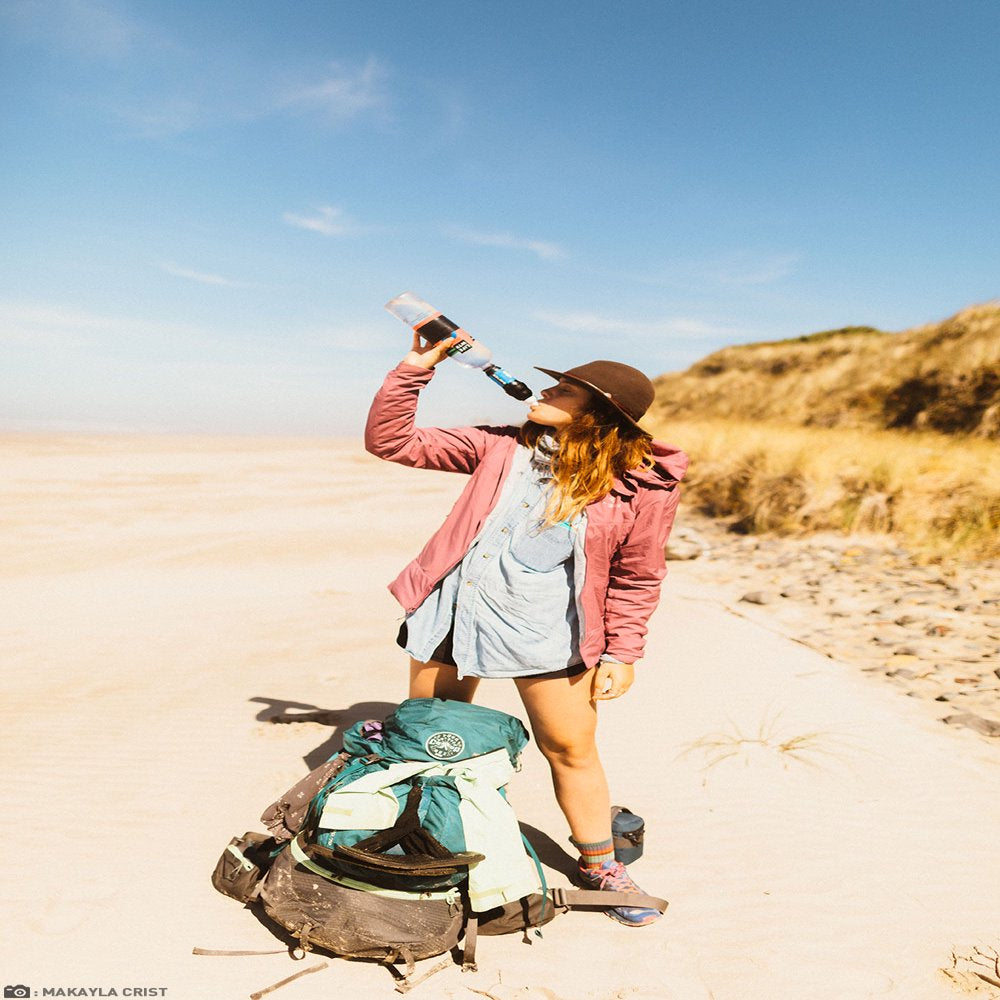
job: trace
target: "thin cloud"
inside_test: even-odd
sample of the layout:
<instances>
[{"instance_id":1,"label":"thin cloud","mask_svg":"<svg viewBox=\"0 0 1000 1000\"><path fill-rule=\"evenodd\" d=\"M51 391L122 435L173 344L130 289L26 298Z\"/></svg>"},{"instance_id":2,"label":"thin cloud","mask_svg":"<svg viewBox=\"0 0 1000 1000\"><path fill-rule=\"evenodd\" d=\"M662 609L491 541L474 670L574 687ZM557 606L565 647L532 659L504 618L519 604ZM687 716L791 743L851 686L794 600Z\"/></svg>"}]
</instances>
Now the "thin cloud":
<instances>
[{"instance_id":1,"label":"thin cloud","mask_svg":"<svg viewBox=\"0 0 1000 1000\"><path fill-rule=\"evenodd\" d=\"M341 61L331 63L320 81L288 87L278 94L274 103L276 109L315 114L332 124L343 123L373 113L386 111L389 105L389 97L385 85L387 71L377 59L370 57L361 67L352 67Z\"/></svg>"},{"instance_id":2,"label":"thin cloud","mask_svg":"<svg viewBox=\"0 0 1000 1000\"><path fill-rule=\"evenodd\" d=\"M542 259L553 260L565 258L567 254L565 250L555 243L519 237L509 233L488 233L465 230L452 230L451 235L462 242L472 245L531 252Z\"/></svg>"},{"instance_id":3,"label":"thin cloud","mask_svg":"<svg viewBox=\"0 0 1000 1000\"><path fill-rule=\"evenodd\" d=\"M618 334L630 336L663 336L686 339L708 340L718 338L730 338L741 333L739 329L683 317L676 317L655 321L639 321L585 312L563 312L541 311L534 314L535 319L567 332L589 334Z\"/></svg>"},{"instance_id":4,"label":"thin cloud","mask_svg":"<svg viewBox=\"0 0 1000 1000\"><path fill-rule=\"evenodd\" d=\"M777 283L793 274L802 256L796 252L773 254L756 254L750 251L734 251L716 258L676 260L660 266L655 272L631 274L624 276L639 283L661 287L713 287L717 289L743 289L761 287Z\"/></svg>"},{"instance_id":5,"label":"thin cloud","mask_svg":"<svg viewBox=\"0 0 1000 1000\"><path fill-rule=\"evenodd\" d=\"M102 343L126 341L133 342L140 338L147 341L203 340L203 331L186 325L97 314L81 308L41 302L19 301L0 301L0 343L24 344L57 348L70 348Z\"/></svg>"},{"instance_id":6,"label":"thin cloud","mask_svg":"<svg viewBox=\"0 0 1000 1000\"><path fill-rule=\"evenodd\" d=\"M161 270L170 275L192 281L211 286L234 288L246 287L245 283L215 274L202 272L183 267L171 262L164 262L159 265Z\"/></svg>"},{"instance_id":7,"label":"thin cloud","mask_svg":"<svg viewBox=\"0 0 1000 1000\"><path fill-rule=\"evenodd\" d=\"M168 139L203 126L211 119L207 109L196 100L180 96L175 96L145 104L121 105L112 109L112 114L142 137L149 139Z\"/></svg>"},{"instance_id":8,"label":"thin cloud","mask_svg":"<svg viewBox=\"0 0 1000 1000\"><path fill-rule=\"evenodd\" d=\"M144 71L141 86L113 87L111 79L92 85L90 92L82 95L88 108L116 119L146 139L160 140L214 126L255 121L279 115L295 114L333 126L387 116L391 103L386 66L373 56L361 61L338 60L309 75L299 67L266 60L250 62L236 48L223 46L209 54L173 35L167 26L135 16L126 0L0 0L0 30L24 44L87 61L112 63L117 69Z\"/></svg>"},{"instance_id":9,"label":"thin cloud","mask_svg":"<svg viewBox=\"0 0 1000 1000\"><path fill-rule=\"evenodd\" d=\"M325 205L319 207L313 215L304 215L288 212L283 214L282 219L289 225L331 237L345 237L359 235L368 229L352 219L338 206Z\"/></svg>"},{"instance_id":10,"label":"thin cloud","mask_svg":"<svg viewBox=\"0 0 1000 1000\"><path fill-rule=\"evenodd\" d=\"M29 41L59 51L69 51L88 58L101 59L115 59L129 54L146 34L143 26L114 3L95 0L9 0L0 9L0 17L11 25L16 34Z\"/></svg>"},{"instance_id":11,"label":"thin cloud","mask_svg":"<svg viewBox=\"0 0 1000 1000\"><path fill-rule=\"evenodd\" d=\"M5 301L0 303L0 343L43 346L56 345L76 346L89 342L92 336L106 330L109 324L104 318L81 310L43 303Z\"/></svg>"},{"instance_id":12,"label":"thin cloud","mask_svg":"<svg viewBox=\"0 0 1000 1000\"><path fill-rule=\"evenodd\" d=\"M767 285L781 280L793 273L799 260L799 255L795 253L788 253L756 259L741 255L728 261L706 268L707 274L721 284L737 287L743 287Z\"/></svg>"}]
</instances>

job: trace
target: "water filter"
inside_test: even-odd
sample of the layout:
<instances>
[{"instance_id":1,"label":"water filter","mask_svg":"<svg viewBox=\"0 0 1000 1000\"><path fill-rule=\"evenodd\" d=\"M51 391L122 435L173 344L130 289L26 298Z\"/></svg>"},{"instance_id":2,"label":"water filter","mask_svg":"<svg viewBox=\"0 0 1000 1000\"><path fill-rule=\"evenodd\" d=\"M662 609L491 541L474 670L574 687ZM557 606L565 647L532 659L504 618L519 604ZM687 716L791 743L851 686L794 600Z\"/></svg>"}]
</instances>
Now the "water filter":
<instances>
[{"instance_id":1,"label":"water filter","mask_svg":"<svg viewBox=\"0 0 1000 1000\"><path fill-rule=\"evenodd\" d=\"M384 308L410 327L430 345L447 338L453 341L446 351L447 355L462 366L481 370L513 398L531 403L535 402L531 389L504 369L493 363L490 349L475 339L466 331L412 292L404 292L387 302Z\"/></svg>"}]
</instances>

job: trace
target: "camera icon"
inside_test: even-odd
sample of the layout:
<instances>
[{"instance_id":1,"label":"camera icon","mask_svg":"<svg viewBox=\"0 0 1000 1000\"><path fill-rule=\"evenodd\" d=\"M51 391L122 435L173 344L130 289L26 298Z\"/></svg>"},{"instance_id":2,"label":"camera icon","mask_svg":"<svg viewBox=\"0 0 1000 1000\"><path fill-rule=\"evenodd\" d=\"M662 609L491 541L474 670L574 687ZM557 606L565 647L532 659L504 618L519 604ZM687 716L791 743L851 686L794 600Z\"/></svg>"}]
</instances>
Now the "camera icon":
<instances>
[{"instance_id":1,"label":"camera icon","mask_svg":"<svg viewBox=\"0 0 1000 1000\"><path fill-rule=\"evenodd\" d=\"M4 1000L20 1000L20 998L28 998L32 995L29 986L23 985L9 985L4 987L3 992L3 996Z\"/></svg>"}]
</instances>

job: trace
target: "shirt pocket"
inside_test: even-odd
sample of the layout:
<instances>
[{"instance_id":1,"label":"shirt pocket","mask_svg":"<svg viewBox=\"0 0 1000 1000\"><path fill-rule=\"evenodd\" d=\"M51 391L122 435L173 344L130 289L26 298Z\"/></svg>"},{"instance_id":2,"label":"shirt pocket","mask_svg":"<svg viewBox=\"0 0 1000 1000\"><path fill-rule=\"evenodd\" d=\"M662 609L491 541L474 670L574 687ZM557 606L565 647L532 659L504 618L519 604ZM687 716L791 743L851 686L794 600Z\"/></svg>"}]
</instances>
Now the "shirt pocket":
<instances>
[{"instance_id":1,"label":"shirt pocket","mask_svg":"<svg viewBox=\"0 0 1000 1000\"><path fill-rule=\"evenodd\" d=\"M547 527L543 527L537 524L531 527L526 526L516 532L511 541L510 552L513 558L524 567L536 572L545 572L553 570L568 560L573 552L573 535L571 529L563 523Z\"/></svg>"}]
</instances>

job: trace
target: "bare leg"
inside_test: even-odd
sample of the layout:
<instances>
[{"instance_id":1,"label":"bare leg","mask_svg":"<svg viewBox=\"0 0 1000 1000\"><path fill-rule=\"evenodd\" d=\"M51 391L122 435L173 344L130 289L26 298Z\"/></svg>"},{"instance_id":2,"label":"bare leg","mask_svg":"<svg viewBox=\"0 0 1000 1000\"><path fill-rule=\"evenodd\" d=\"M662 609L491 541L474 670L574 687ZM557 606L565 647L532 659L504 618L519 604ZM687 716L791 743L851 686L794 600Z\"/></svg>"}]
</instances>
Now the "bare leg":
<instances>
[{"instance_id":1,"label":"bare leg","mask_svg":"<svg viewBox=\"0 0 1000 1000\"><path fill-rule=\"evenodd\" d=\"M436 698L466 702L472 702L479 683L479 677L458 678L456 667L435 661L420 662L410 657L409 698Z\"/></svg>"},{"instance_id":2,"label":"bare leg","mask_svg":"<svg viewBox=\"0 0 1000 1000\"><path fill-rule=\"evenodd\" d=\"M596 745L597 707L591 699L593 678L591 670L569 678L563 676L518 678L516 682L537 744L550 765L556 798L568 822L573 838L578 842L597 843L611 838L609 790Z\"/></svg>"}]
</instances>

